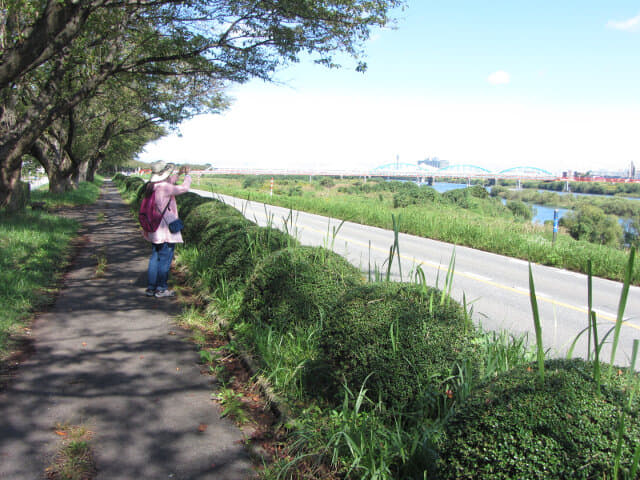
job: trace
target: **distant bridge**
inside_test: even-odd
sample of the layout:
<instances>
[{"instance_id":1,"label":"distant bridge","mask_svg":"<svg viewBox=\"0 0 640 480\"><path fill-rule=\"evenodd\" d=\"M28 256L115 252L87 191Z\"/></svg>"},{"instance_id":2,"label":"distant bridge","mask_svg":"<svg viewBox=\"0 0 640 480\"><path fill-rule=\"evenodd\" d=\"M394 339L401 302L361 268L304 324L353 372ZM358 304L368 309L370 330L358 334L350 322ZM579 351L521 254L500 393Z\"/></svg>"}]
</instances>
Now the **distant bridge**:
<instances>
[{"instance_id":1,"label":"distant bridge","mask_svg":"<svg viewBox=\"0 0 640 480\"><path fill-rule=\"evenodd\" d=\"M369 169L342 169L338 170L320 169L267 169L245 168L211 168L207 170L193 173L214 174L277 175L352 177L386 177L390 178L415 179L422 182L428 182L440 178L462 178L468 180L482 178L488 179L549 180L557 180L561 178L546 170L537 167L529 166L514 167L499 171L492 171L476 165L468 164L452 165L438 169L430 166L396 162Z\"/></svg>"}]
</instances>

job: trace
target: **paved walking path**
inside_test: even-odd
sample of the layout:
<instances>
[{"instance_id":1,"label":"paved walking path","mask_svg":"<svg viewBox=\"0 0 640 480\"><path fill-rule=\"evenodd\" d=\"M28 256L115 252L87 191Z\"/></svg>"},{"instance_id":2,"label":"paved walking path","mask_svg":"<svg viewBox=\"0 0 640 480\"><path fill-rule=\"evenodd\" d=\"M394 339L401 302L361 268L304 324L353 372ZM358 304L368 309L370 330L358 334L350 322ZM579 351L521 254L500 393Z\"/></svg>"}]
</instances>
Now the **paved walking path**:
<instances>
[{"instance_id":1,"label":"paved walking path","mask_svg":"<svg viewBox=\"0 0 640 480\"><path fill-rule=\"evenodd\" d=\"M252 476L251 463L241 442L242 432L229 421L220 417L219 407L210 399L215 387L211 377L200 374L197 352L170 318L179 311L175 300L148 298L143 295L149 248L138 232L136 224L113 184L107 181L97 204L73 212L83 223L84 246L80 249L52 311L40 316L34 324L35 353L20 368L6 391L0 394L0 479L29 480L44 478L45 468L51 464L59 438L54 431L56 424L85 425L94 433L93 442L99 479L111 480L182 479L244 479ZM95 271L98 255L108 258L105 274L96 278Z\"/></svg>"}]
</instances>

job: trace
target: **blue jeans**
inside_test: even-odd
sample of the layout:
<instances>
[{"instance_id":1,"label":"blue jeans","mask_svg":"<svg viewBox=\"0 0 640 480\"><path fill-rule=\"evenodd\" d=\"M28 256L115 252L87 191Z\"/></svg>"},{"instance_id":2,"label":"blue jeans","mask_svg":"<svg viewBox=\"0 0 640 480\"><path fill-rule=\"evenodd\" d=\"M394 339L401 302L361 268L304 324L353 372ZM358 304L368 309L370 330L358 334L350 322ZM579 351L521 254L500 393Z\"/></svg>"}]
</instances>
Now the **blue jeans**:
<instances>
[{"instance_id":1,"label":"blue jeans","mask_svg":"<svg viewBox=\"0 0 640 480\"><path fill-rule=\"evenodd\" d=\"M164 243L162 244L152 244L152 253L149 261L148 272L148 289L162 291L168 289L168 282L169 272L174 253L175 245L174 243Z\"/></svg>"}]
</instances>

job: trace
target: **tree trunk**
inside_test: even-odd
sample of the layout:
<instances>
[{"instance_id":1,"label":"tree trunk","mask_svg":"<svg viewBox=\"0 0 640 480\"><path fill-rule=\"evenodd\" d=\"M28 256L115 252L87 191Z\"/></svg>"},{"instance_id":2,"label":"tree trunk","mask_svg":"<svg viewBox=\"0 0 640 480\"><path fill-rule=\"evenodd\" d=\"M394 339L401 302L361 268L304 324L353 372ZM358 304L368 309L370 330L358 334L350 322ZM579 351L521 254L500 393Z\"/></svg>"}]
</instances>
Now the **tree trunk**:
<instances>
[{"instance_id":1,"label":"tree trunk","mask_svg":"<svg viewBox=\"0 0 640 480\"><path fill-rule=\"evenodd\" d=\"M87 175L86 181L93 182L95 178L95 175L98 170L99 169L105 155L101 152L94 156L93 156L88 166Z\"/></svg>"},{"instance_id":2,"label":"tree trunk","mask_svg":"<svg viewBox=\"0 0 640 480\"><path fill-rule=\"evenodd\" d=\"M20 179L21 172L20 168L15 169L11 169L4 165L0 167L0 208L9 211L15 211L18 203L14 197L18 196L13 194L17 192Z\"/></svg>"},{"instance_id":3,"label":"tree trunk","mask_svg":"<svg viewBox=\"0 0 640 480\"><path fill-rule=\"evenodd\" d=\"M23 155L28 152L31 145L37 138L39 133L32 128L23 129L21 134L17 135L13 132L5 136L0 143L0 208L4 208L11 209L13 204L12 196L15 189L18 188L18 183L20 178Z\"/></svg>"},{"instance_id":4,"label":"tree trunk","mask_svg":"<svg viewBox=\"0 0 640 480\"><path fill-rule=\"evenodd\" d=\"M7 210L12 211L24 211L30 202L30 184L22 181L18 181L14 193L11 198L11 203Z\"/></svg>"},{"instance_id":5,"label":"tree trunk","mask_svg":"<svg viewBox=\"0 0 640 480\"><path fill-rule=\"evenodd\" d=\"M89 166L89 161L85 161L75 164L74 162L75 167L75 171L73 177L73 181L76 187L82 182L86 182L87 181Z\"/></svg>"},{"instance_id":6,"label":"tree trunk","mask_svg":"<svg viewBox=\"0 0 640 480\"><path fill-rule=\"evenodd\" d=\"M52 193L63 193L74 189L75 187L71 177L68 173L61 170L55 167L48 175L49 181L49 191Z\"/></svg>"},{"instance_id":7,"label":"tree trunk","mask_svg":"<svg viewBox=\"0 0 640 480\"><path fill-rule=\"evenodd\" d=\"M58 148L50 141L46 141L39 139L33 145L30 152L32 156L36 158L46 171L49 181L49 191L53 193L62 193L74 189L72 178L74 171L73 165L67 154Z\"/></svg>"}]
</instances>

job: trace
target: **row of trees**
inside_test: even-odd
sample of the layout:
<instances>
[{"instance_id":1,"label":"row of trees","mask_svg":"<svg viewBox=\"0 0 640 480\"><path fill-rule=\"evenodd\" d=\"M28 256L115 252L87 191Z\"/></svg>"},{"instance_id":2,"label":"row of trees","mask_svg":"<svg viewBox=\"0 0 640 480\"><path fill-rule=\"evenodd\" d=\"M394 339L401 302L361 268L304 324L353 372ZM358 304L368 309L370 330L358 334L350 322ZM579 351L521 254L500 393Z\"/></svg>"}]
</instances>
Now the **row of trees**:
<instances>
[{"instance_id":1,"label":"row of trees","mask_svg":"<svg viewBox=\"0 0 640 480\"><path fill-rule=\"evenodd\" d=\"M19 183L22 162L28 154L42 164L50 178L50 189L58 191L73 188L74 182L90 179L102 163L129 159L146 144L193 115L220 111L230 104L224 92L231 83L257 78L269 81L277 69L304 56L329 67L336 67L335 53L345 53L359 61L371 28L388 25L390 11L405 2L398 0L0 0L0 207L11 209L13 195ZM357 69L363 71L367 65L358 62Z\"/></svg>"}]
</instances>

